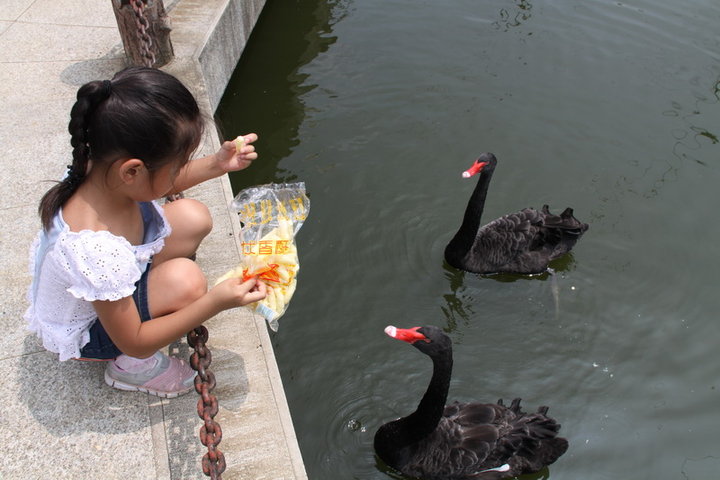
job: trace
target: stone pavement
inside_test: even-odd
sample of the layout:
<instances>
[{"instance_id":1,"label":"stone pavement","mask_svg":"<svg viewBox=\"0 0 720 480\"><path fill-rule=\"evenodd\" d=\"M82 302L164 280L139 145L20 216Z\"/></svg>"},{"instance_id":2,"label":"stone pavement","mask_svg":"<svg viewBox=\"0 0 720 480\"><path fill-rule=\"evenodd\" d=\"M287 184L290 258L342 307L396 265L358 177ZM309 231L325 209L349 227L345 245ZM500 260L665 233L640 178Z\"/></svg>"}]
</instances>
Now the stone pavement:
<instances>
[{"instance_id":1,"label":"stone pavement","mask_svg":"<svg viewBox=\"0 0 720 480\"><path fill-rule=\"evenodd\" d=\"M197 394L192 393L176 399L162 400L143 394L116 391L104 384L101 364L75 361L59 362L25 328L26 291L31 279L28 270L28 248L38 229L37 204L52 180L60 178L71 157L67 124L78 87L88 81L109 78L126 63L110 0L74 0L66 3L53 0L0 0L0 94L3 115L0 124L2 206L0 210L0 281L4 293L0 313L0 375L4 387L0 431L5 440L0 467L0 479L204 479L199 462L206 450L197 439L201 422L196 413ZM307 479L265 322L242 309L223 313L207 323L213 357L211 368L217 375L220 411L216 418L224 431L220 448L228 460L224 479ZM265 0L164 0L173 28L171 37L176 58L163 69L179 77L194 93L211 118ZM227 210L232 193L226 176L197 187L186 193L210 206L216 226L198 253L198 262L211 280L239 262L237 218ZM200 155L216 151L220 142L210 125ZM172 351L188 356L189 348L184 340L171 346Z\"/></svg>"}]
</instances>

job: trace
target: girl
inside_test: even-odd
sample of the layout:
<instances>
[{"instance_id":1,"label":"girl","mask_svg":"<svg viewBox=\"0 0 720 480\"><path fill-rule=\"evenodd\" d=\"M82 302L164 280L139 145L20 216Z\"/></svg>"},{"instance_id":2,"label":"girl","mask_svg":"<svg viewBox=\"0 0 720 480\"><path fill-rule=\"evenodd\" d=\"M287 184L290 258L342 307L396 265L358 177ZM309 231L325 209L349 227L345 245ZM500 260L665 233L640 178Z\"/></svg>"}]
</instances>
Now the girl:
<instances>
[{"instance_id":1,"label":"girl","mask_svg":"<svg viewBox=\"0 0 720 480\"><path fill-rule=\"evenodd\" d=\"M258 157L251 143L258 139L255 134L245 135L245 145L239 152L234 142L224 142L216 154L189 162L202 137L204 121L193 95L174 77L157 69L134 67L121 71L111 80L89 82L79 89L69 124L74 157L64 179L43 196L39 208L43 228L30 251L33 281L28 294L30 305L25 315L31 330L37 333L46 349L58 353L61 362L70 358L108 360L104 381L118 389L144 392L163 397L174 397L192 390L195 373L183 360L170 357L158 351L221 311L264 299L267 287L259 280L228 279L208 291L205 277L191 257L213 226L209 211L202 203L191 199L179 199L161 206L155 200L182 191L206 180L247 167Z\"/></svg>"}]
</instances>

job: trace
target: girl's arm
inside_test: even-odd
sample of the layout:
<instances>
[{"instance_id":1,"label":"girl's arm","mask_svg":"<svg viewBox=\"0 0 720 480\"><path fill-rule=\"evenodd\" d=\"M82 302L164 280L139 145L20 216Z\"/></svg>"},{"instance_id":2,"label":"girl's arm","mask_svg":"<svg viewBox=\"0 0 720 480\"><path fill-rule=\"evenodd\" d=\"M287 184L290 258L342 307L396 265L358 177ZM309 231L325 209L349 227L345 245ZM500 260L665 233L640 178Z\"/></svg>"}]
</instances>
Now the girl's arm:
<instances>
[{"instance_id":1,"label":"girl's arm","mask_svg":"<svg viewBox=\"0 0 720 480\"><path fill-rule=\"evenodd\" d=\"M102 325L116 346L127 355L139 358L145 358L180 338L215 315L226 309L245 305L266 298L266 287L264 283L253 278L243 282L238 278L231 278L219 284L204 295L176 312L153 318L141 323L134 300L131 296L115 301L95 301L93 304Z\"/></svg>"},{"instance_id":2,"label":"girl's arm","mask_svg":"<svg viewBox=\"0 0 720 480\"><path fill-rule=\"evenodd\" d=\"M243 136L246 140L240 152L237 152L235 141L225 141L216 153L208 156L192 160L181 169L174 182L174 187L170 194L181 192L207 180L218 177L228 172L241 170L248 167L258 156L252 143L258 139L257 134L251 133Z\"/></svg>"}]
</instances>

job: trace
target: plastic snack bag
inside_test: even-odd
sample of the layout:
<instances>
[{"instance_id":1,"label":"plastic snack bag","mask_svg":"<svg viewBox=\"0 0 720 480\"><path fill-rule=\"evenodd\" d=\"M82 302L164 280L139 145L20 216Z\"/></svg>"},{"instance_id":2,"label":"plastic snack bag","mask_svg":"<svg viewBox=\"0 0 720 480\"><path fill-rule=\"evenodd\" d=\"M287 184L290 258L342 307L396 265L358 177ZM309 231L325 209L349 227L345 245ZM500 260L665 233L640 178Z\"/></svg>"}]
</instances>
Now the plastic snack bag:
<instances>
[{"instance_id":1,"label":"plastic snack bag","mask_svg":"<svg viewBox=\"0 0 720 480\"><path fill-rule=\"evenodd\" d=\"M305 183L300 182L287 184L269 184L247 188L238 193L230 205L238 214L242 223L241 238L241 262L235 269L231 270L217 280L216 284L228 278L238 277L244 280L256 276L269 286L267 298L246 306L265 318L273 331L277 331L279 317L283 315L296 288L299 265L295 236L303 224L309 212L310 202L305 192Z\"/></svg>"}]
</instances>

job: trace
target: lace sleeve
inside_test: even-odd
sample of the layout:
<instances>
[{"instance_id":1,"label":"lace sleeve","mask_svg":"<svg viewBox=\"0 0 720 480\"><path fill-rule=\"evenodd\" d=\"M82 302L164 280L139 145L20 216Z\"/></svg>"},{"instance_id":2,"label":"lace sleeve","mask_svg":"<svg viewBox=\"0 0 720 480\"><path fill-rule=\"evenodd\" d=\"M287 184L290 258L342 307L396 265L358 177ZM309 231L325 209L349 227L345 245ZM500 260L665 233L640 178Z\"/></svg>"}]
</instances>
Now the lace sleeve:
<instances>
[{"instance_id":1,"label":"lace sleeve","mask_svg":"<svg viewBox=\"0 0 720 480\"><path fill-rule=\"evenodd\" d=\"M116 236L106 231L84 231L80 232L68 232L57 239L56 250L58 266L70 280L70 285L67 290L74 296L88 301L103 300L117 300L131 295L135 289L134 285L139 279L142 273L139 268L131 245L124 238Z\"/></svg>"}]
</instances>

